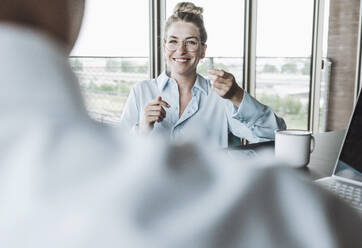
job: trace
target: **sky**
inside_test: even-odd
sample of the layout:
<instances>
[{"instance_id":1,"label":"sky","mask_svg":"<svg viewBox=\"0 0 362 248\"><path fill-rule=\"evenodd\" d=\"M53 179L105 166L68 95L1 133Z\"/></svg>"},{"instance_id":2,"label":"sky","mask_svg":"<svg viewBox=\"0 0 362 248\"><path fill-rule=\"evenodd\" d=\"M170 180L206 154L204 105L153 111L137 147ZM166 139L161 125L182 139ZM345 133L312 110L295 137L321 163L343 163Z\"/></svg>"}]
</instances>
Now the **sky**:
<instances>
[{"instance_id":1,"label":"sky","mask_svg":"<svg viewBox=\"0 0 362 248\"><path fill-rule=\"evenodd\" d=\"M85 15L79 39L71 55L76 56L98 56L149 57L149 52L149 10L148 5L150 0L121 0L88 0L86 7ZM313 9L313 0L258 0L257 25L257 56L278 57L306 57L311 55ZM190 0L196 4L204 8L204 20L208 36L206 56L213 57L243 57L244 0L236 0L213 1L207 0ZM174 6L180 0L166 0L166 16L170 15Z\"/></svg>"}]
</instances>

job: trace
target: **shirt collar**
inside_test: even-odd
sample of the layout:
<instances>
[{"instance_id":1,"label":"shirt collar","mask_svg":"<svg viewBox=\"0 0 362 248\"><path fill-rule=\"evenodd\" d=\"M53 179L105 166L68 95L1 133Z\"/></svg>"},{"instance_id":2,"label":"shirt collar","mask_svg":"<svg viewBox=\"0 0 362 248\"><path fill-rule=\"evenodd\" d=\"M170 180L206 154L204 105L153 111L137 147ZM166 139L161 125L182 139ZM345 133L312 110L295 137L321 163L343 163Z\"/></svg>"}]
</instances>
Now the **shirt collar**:
<instances>
[{"instance_id":1,"label":"shirt collar","mask_svg":"<svg viewBox=\"0 0 362 248\"><path fill-rule=\"evenodd\" d=\"M194 87L200 90L207 95L208 94L209 84L207 79L206 79L202 76L198 74L197 75ZM164 72L159 75L160 76L156 79L157 81L157 85L160 91L162 92L170 81L171 81L171 78L166 74L168 73Z\"/></svg>"},{"instance_id":2,"label":"shirt collar","mask_svg":"<svg viewBox=\"0 0 362 248\"><path fill-rule=\"evenodd\" d=\"M157 80L157 85L160 91L162 92L168 83L170 78L166 73L167 72L164 72L160 74L156 80Z\"/></svg>"},{"instance_id":3,"label":"shirt collar","mask_svg":"<svg viewBox=\"0 0 362 248\"><path fill-rule=\"evenodd\" d=\"M207 79L202 76L198 74L197 75L196 81L194 87L195 87L201 90L201 92L202 92L206 95L208 95L209 84Z\"/></svg>"}]
</instances>

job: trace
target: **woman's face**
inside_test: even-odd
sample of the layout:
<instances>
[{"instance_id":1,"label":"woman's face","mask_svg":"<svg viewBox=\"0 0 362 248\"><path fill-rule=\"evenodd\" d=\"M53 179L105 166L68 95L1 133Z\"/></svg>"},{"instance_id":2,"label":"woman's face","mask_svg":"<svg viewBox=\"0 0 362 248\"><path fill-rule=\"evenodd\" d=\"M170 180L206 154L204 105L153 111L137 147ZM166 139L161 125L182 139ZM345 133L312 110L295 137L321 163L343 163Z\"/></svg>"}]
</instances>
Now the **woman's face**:
<instances>
[{"instance_id":1,"label":"woman's face","mask_svg":"<svg viewBox=\"0 0 362 248\"><path fill-rule=\"evenodd\" d=\"M164 54L168 68L171 72L171 75L193 76L196 72L197 65L201 59L205 57L206 45L202 45L200 40L200 36L198 28L194 24L179 21L181 22L176 22L170 25L166 35L166 39L163 45Z\"/></svg>"}]
</instances>

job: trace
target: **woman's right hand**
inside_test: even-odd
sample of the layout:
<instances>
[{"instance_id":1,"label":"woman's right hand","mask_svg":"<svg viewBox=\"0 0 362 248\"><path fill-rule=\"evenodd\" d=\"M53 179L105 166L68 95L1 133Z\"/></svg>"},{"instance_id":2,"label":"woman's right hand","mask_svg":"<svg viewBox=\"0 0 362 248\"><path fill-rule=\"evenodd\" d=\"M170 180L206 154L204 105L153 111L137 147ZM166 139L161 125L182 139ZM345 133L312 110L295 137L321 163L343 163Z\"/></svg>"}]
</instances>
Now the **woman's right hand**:
<instances>
[{"instance_id":1,"label":"woman's right hand","mask_svg":"<svg viewBox=\"0 0 362 248\"><path fill-rule=\"evenodd\" d=\"M156 121L161 123L166 116L166 112L163 107L165 107L169 108L170 106L167 102L163 101L161 96L158 96L157 98L148 103L145 107L143 112L143 116L140 123L139 129L143 132L148 132L152 130Z\"/></svg>"}]
</instances>

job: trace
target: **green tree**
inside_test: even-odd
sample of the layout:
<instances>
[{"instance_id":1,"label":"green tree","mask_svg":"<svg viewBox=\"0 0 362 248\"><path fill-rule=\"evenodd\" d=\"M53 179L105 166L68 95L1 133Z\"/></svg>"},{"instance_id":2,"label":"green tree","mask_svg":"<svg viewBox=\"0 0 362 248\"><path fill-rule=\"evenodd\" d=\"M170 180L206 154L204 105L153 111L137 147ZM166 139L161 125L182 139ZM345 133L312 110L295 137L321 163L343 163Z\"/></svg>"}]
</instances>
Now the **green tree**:
<instances>
[{"instance_id":1,"label":"green tree","mask_svg":"<svg viewBox=\"0 0 362 248\"><path fill-rule=\"evenodd\" d=\"M281 72L284 73L289 73L293 74L297 73L297 65L294 63L287 63L283 65L281 69Z\"/></svg>"},{"instance_id":2,"label":"green tree","mask_svg":"<svg viewBox=\"0 0 362 248\"><path fill-rule=\"evenodd\" d=\"M136 67L136 72L141 73L147 73L148 70L148 66L146 65L141 65Z\"/></svg>"},{"instance_id":3,"label":"green tree","mask_svg":"<svg viewBox=\"0 0 362 248\"><path fill-rule=\"evenodd\" d=\"M299 115L302 109L302 103L301 103L299 98L294 96L280 97L279 95L273 94L269 95L267 94L263 94L257 99L259 100L264 104L270 106L273 110L273 111L278 113L282 115L288 114L293 115Z\"/></svg>"},{"instance_id":4,"label":"green tree","mask_svg":"<svg viewBox=\"0 0 362 248\"><path fill-rule=\"evenodd\" d=\"M117 85L109 84L103 84L99 86L95 89L98 91L109 92L117 92L117 87L118 89Z\"/></svg>"},{"instance_id":5,"label":"green tree","mask_svg":"<svg viewBox=\"0 0 362 248\"><path fill-rule=\"evenodd\" d=\"M296 115L300 113L302 108L302 104L299 99L298 97L288 96L287 97L283 99L283 104L282 102L283 108L283 112L287 114Z\"/></svg>"},{"instance_id":6,"label":"green tree","mask_svg":"<svg viewBox=\"0 0 362 248\"><path fill-rule=\"evenodd\" d=\"M82 62L78 59L72 59L71 58L70 63L72 70L76 72L81 71L83 70L83 66Z\"/></svg>"},{"instance_id":7,"label":"green tree","mask_svg":"<svg viewBox=\"0 0 362 248\"><path fill-rule=\"evenodd\" d=\"M122 64L119 60L115 59L107 59L105 70L108 72L118 72L122 71Z\"/></svg>"},{"instance_id":8,"label":"green tree","mask_svg":"<svg viewBox=\"0 0 362 248\"><path fill-rule=\"evenodd\" d=\"M122 72L135 72L135 69L136 67L131 61L123 60L121 62L121 68Z\"/></svg>"},{"instance_id":9,"label":"green tree","mask_svg":"<svg viewBox=\"0 0 362 248\"><path fill-rule=\"evenodd\" d=\"M270 106L273 110L275 112L280 113L281 111L281 107L282 105L280 96L275 94L262 94L259 98L258 96L258 100L264 104Z\"/></svg>"},{"instance_id":10,"label":"green tree","mask_svg":"<svg viewBox=\"0 0 362 248\"><path fill-rule=\"evenodd\" d=\"M304 63L304 67L301 69L301 73L304 75L310 75L310 62L309 60Z\"/></svg>"},{"instance_id":11,"label":"green tree","mask_svg":"<svg viewBox=\"0 0 362 248\"><path fill-rule=\"evenodd\" d=\"M265 64L263 68L263 72L268 73L274 73L278 71L277 67L275 65Z\"/></svg>"},{"instance_id":12,"label":"green tree","mask_svg":"<svg viewBox=\"0 0 362 248\"><path fill-rule=\"evenodd\" d=\"M94 90L96 88L96 84L95 84L93 79L91 79L89 83L87 88L91 90Z\"/></svg>"},{"instance_id":13,"label":"green tree","mask_svg":"<svg viewBox=\"0 0 362 248\"><path fill-rule=\"evenodd\" d=\"M229 71L228 67L222 63L213 63L213 59L211 58L206 58L205 60L200 63L197 69L197 72L202 75L205 76L207 76L210 69L221 69L227 71Z\"/></svg>"}]
</instances>

